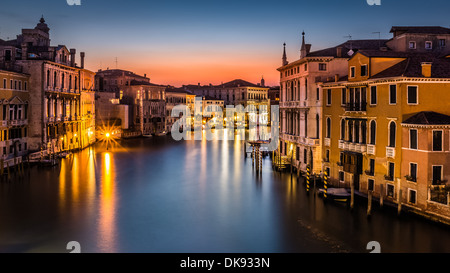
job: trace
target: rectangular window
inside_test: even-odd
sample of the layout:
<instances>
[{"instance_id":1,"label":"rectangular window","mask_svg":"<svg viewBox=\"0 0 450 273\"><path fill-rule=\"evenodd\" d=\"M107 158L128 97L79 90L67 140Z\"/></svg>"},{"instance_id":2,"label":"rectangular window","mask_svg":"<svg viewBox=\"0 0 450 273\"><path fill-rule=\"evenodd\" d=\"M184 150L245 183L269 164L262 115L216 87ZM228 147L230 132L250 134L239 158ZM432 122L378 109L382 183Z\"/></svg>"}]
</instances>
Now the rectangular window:
<instances>
[{"instance_id":1,"label":"rectangular window","mask_svg":"<svg viewBox=\"0 0 450 273\"><path fill-rule=\"evenodd\" d=\"M416 49L416 42L414 41L410 41L409 44L409 49Z\"/></svg>"},{"instance_id":2,"label":"rectangular window","mask_svg":"<svg viewBox=\"0 0 450 273\"><path fill-rule=\"evenodd\" d=\"M320 99L320 88L317 88L316 91L316 100L319 101Z\"/></svg>"},{"instance_id":3,"label":"rectangular window","mask_svg":"<svg viewBox=\"0 0 450 273\"><path fill-rule=\"evenodd\" d=\"M307 163L307 151L308 150L304 149L303 154L303 160L306 165Z\"/></svg>"},{"instance_id":4,"label":"rectangular window","mask_svg":"<svg viewBox=\"0 0 450 273\"><path fill-rule=\"evenodd\" d=\"M368 75L368 66L366 65L361 65L361 76L364 77Z\"/></svg>"},{"instance_id":5,"label":"rectangular window","mask_svg":"<svg viewBox=\"0 0 450 273\"><path fill-rule=\"evenodd\" d=\"M446 40L444 39L440 39L439 42L440 47L445 47L446 45Z\"/></svg>"},{"instance_id":6,"label":"rectangular window","mask_svg":"<svg viewBox=\"0 0 450 273\"><path fill-rule=\"evenodd\" d=\"M343 88L341 90L341 105L345 105L346 103L346 90L347 89Z\"/></svg>"},{"instance_id":7,"label":"rectangular window","mask_svg":"<svg viewBox=\"0 0 450 273\"><path fill-rule=\"evenodd\" d=\"M393 162L388 162L388 173L386 179L387 177L387 180L393 181L394 177L395 166Z\"/></svg>"},{"instance_id":8,"label":"rectangular window","mask_svg":"<svg viewBox=\"0 0 450 273\"><path fill-rule=\"evenodd\" d=\"M5 79L3 79L3 88L6 89L7 89L7 80Z\"/></svg>"},{"instance_id":9,"label":"rectangular window","mask_svg":"<svg viewBox=\"0 0 450 273\"><path fill-rule=\"evenodd\" d=\"M397 86L395 85L390 85L390 91L389 100L389 104L396 104L397 102Z\"/></svg>"},{"instance_id":10,"label":"rectangular window","mask_svg":"<svg viewBox=\"0 0 450 273\"><path fill-rule=\"evenodd\" d=\"M442 151L443 145L443 131L441 131L435 130L437 131L433 131L433 151Z\"/></svg>"},{"instance_id":11,"label":"rectangular window","mask_svg":"<svg viewBox=\"0 0 450 273\"><path fill-rule=\"evenodd\" d=\"M386 184L386 193L388 197L394 198L394 189L395 189L394 185L390 184Z\"/></svg>"},{"instance_id":12,"label":"rectangular window","mask_svg":"<svg viewBox=\"0 0 450 273\"><path fill-rule=\"evenodd\" d=\"M5 50L5 60L6 62L11 61L12 55L11 50Z\"/></svg>"},{"instance_id":13,"label":"rectangular window","mask_svg":"<svg viewBox=\"0 0 450 273\"><path fill-rule=\"evenodd\" d=\"M327 64L325 63L319 63L319 71L326 71L327 69Z\"/></svg>"},{"instance_id":14,"label":"rectangular window","mask_svg":"<svg viewBox=\"0 0 450 273\"><path fill-rule=\"evenodd\" d=\"M339 173L339 181L341 182L345 182L344 177L344 173L345 172L341 171Z\"/></svg>"},{"instance_id":15,"label":"rectangular window","mask_svg":"<svg viewBox=\"0 0 450 273\"><path fill-rule=\"evenodd\" d=\"M417 129L410 129L410 147L408 148L413 149L418 149L418 133Z\"/></svg>"},{"instance_id":16,"label":"rectangular window","mask_svg":"<svg viewBox=\"0 0 450 273\"><path fill-rule=\"evenodd\" d=\"M370 104L372 105L376 105L377 103L377 86L371 86L370 97Z\"/></svg>"},{"instance_id":17,"label":"rectangular window","mask_svg":"<svg viewBox=\"0 0 450 273\"><path fill-rule=\"evenodd\" d=\"M407 103L410 104L418 104L418 93L417 91L418 87L416 86L408 86L407 91Z\"/></svg>"},{"instance_id":18,"label":"rectangular window","mask_svg":"<svg viewBox=\"0 0 450 273\"><path fill-rule=\"evenodd\" d=\"M27 91L27 83L25 80L24 85L24 91Z\"/></svg>"},{"instance_id":19,"label":"rectangular window","mask_svg":"<svg viewBox=\"0 0 450 273\"><path fill-rule=\"evenodd\" d=\"M372 177L374 175L375 163L375 159L369 159L369 173Z\"/></svg>"},{"instance_id":20,"label":"rectangular window","mask_svg":"<svg viewBox=\"0 0 450 273\"><path fill-rule=\"evenodd\" d=\"M415 163L410 163L410 178L411 180L409 181L412 181L416 182L417 180L417 164Z\"/></svg>"},{"instance_id":21,"label":"rectangular window","mask_svg":"<svg viewBox=\"0 0 450 273\"><path fill-rule=\"evenodd\" d=\"M426 41L425 44L425 49L430 50L432 49L432 42L430 41Z\"/></svg>"},{"instance_id":22,"label":"rectangular window","mask_svg":"<svg viewBox=\"0 0 450 273\"><path fill-rule=\"evenodd\" d=\"M325 162L329 162L330 154L330 150L326 150Z\"/></svg>"},{"instance_id":23,"label":"rectangular window","mask_svg":"<svg viewBox=\"0 0 450 273\"><path fill-rule=\"evenodd\" d=\"M356 74L356 68L354 67L350 67L350 78L354 78Z\"/></svg>"},{"instance_id":24,"label":"rectangular window","mask_svg":"<svg viewBox=\"0 0 450 273\"><path fill-rule=\"evenodd\" d=\"M442 166L432 166L433 184L434 185L439 185L441 183L442 179Z\"/></svg>"},{"instance_id":25,"label":"rectangular window","mask_svg":"<svg viewBox=\"0 0 450 273\"><path fill-rule=\"evenodd\" d=\"M415 190L409 189L409 203L414 204L416 204L416 196L417 192Z\"/></svg>"},{"instance_id":26,"label":"rectangular window","mask_svg":"<svg viewBox=\"0 0 450 273\"><path fill-rule=\"evenodd\" d=\"M327 105L330 106L332 102L331 91L333 90L329 89L327 91Z\"/></svg>"},{"instance_id":27,"label":"rectangular window","mask_svg":"<svg viewBox=\"0 0 450 273\"><path fill-rule=\"evenodd\" d=\"M374 180L372 179L368 179L368 191L374 191Z\"/></svg>"}]
</instances>

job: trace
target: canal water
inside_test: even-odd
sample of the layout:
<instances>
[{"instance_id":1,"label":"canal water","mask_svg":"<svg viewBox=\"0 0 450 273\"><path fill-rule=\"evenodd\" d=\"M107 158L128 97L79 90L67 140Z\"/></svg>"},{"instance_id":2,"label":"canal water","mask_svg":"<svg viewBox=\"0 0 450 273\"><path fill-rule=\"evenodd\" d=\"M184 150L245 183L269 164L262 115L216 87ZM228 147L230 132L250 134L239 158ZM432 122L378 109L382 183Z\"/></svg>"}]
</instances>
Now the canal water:
<instances>
[{"instance_id":1,"label":"canal water","mask_svg":"<svg viewBox=\"0 0 450 273\"><path fill-rule=\"evenodd\" d=\"M370 252L366 248L369 241L380 242L382 252L450 252L450 229L446 226L430 222L419 217L404 214L399 217L394 209L374 207L371 218L367 218L365 204L357 204L352 211L346 204L330 202L324 203L322 198L306 194L302 179L298 183L295 175L272 172L270 158L264 158L262 175L257 175L253 169L251 159L244 157L243 141L175 141L169 136L140 139L124 140L107 148L101 143L62 161L60 166L53 168L31 167L21 176L12 175L10 182L4 179L0 184L0 252L70 252L66 248L68 241L80 242L81 252L201 252L254 252L261 253L298 252L302 253L335 252Z\"/></svg>"}]
</instances>

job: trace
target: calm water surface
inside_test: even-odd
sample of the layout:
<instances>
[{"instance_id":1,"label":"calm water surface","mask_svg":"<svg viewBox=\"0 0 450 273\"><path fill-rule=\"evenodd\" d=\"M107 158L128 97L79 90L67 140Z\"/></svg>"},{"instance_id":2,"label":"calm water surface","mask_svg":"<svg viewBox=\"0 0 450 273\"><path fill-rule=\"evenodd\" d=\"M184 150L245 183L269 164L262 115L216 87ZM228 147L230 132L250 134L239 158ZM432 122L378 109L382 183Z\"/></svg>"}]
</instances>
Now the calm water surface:
<instances>
[{"instance_id":1,"label":"calm water surface","mask_svg":"<svg viewBox=\"0 0 450 273\"><path fill-rule=\"evenodd\" d=\"M65 247L69 241L79 241L82 252L366 252L367 243L374 240L380 242L382 252L450 252L450 231L448 227L428 222L418 217L405 215L398 217L395 210L374 208L372 218L366 218L366 204L358 204L352 212L346 205L330 202L324 203L322 199L313 195L307 196L302 182L298 182L295 176L272 172L270 158L264 159L262 175L258 175L252 170L251 159L244 157L242 141L175 141L168 136L121 141L119 145L108 150L101 144L77 154L71 159L64 159L60 167L43 169L34 167L26 171L24 177L12 176L11 181L0 182L0 252L68 252Z\"/></svg>"}]
</instances>

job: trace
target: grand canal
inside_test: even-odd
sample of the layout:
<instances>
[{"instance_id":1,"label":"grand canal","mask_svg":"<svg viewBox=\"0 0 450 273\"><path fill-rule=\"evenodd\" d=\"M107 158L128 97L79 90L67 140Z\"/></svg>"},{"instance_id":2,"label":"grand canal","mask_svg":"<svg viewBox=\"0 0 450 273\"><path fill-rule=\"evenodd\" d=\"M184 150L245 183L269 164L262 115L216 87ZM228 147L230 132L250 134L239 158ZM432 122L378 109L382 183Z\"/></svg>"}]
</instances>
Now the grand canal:
<instances>
[{"instance_id":1,"label":"grand canal","mask_svg":"<svg viewBox=\"0 0 450 273\"><path fill-rule=\"evenodd\" d=\"M0 252L70 252L66 248L67 242L76 241L80 243L82 252L313 252L369 252L366 248L368 241L379 241L382 252L450 252L450 228L410 215L397 216L395 209L374 207L371 218L366 217L366 204L357 203L352 211L344 204L325 202L314 195L307 196L302 181L298 182L295 176L273 172L269 158L264 159L262 175L257 175L252 168L251 158L244 158L242 141L174 141L170 136L141 139L125 140L107 150L101 143L63 160L60 166L53 168L32 167L22 176L12 175L11 180L0 181Z\"/></svg>"}]
</instances>

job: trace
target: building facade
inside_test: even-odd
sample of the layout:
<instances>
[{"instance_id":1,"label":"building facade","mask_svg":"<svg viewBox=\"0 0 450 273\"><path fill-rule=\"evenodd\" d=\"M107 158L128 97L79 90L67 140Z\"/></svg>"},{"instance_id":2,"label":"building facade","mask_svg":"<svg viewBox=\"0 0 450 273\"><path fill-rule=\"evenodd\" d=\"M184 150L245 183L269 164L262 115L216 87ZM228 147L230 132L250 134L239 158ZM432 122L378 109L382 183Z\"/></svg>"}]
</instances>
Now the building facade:
<instances>
[{"instance_id":1,"label":"building facade","mask_svg":"<svg viewBox=\"0 0 450 273\"><path fill-rule=\"evenodd\" d=\"M26 155L28 152L28 134L29 102L29 87L30 75L9 71L0 70L0 94L1 108L2 110L0 114L0 154L3 161L12 159Z\"/></svg>"},{"instance_id":2,"label":"building facade","mask_svg":"<svg viewBox=\"0 0 450 273\"><path fill-rule=\"evenodd\" d=\"M300 172L305 172L309 164L313 173L319 174L322 169L322 142L323 134L322 127L323 117L322 113L323 103L323 97L319 86L321 82L331 79L340 78L347 74L347 61L358 49L371 48L380 48L387 40L352 40L338 46L317 51L311 52L311 45L305 43L305 33L302 33L302 45L300 51L300 59L290 63L287 61L286 48L284 47L281 67L277 69L280 73L280 83L281 87L280 94L280 143L279 148L282 155Z\"/></svg>"},{"instance_id":3,"label":"building facade","mask_svg":"<svg viewBox=\"0 0 450 273\"><path fill-rule=\"evenodd\" d=\"M448 104L450 85L450 59L445 46L450 40L450 30L445 28L393 27L394 37L386 43L387 46L378 50L359 50L348 62L348 77L322 83L324 100L322 129L325 133L322 143L323 170L329 173L330 181L333 185L351 187L363 193L372 192L375 197L403 204L418 212L436 213L444 217L450 217L450 211L448 205L448 189L444 181L448 180L448 145L447 115L450 115ZM436 41L429 36L445 40L438 49L417 41ZM440 197L436 197L436 189L442 190ZM411 48L405 49L404 44L408 45L411 38ZM403 30L399 35L398 29Z\"/></svg>"},{"instance_id":4,"label":"building facade","mask_svg":"<svg viewBox=\"0 0 450 273\"><path fill-rule=\"evenodd\" d=\"M82 77L90 73L84 67L84 52L81 53L81 66L76 65L76 49L67 49L65 45L51 46L50 41L49 28L42 17L40 21L34 29L22 29L22 33L15 40L5 41L0 41L0 65L6 69L25 73L30 75L29 87L30 91L29 111L30 115L28 135L28 149L32 151L46 150L51 153L82 148L82 136L87 133L82 125L81 105Z\"/></svg>"}]
</instances>

